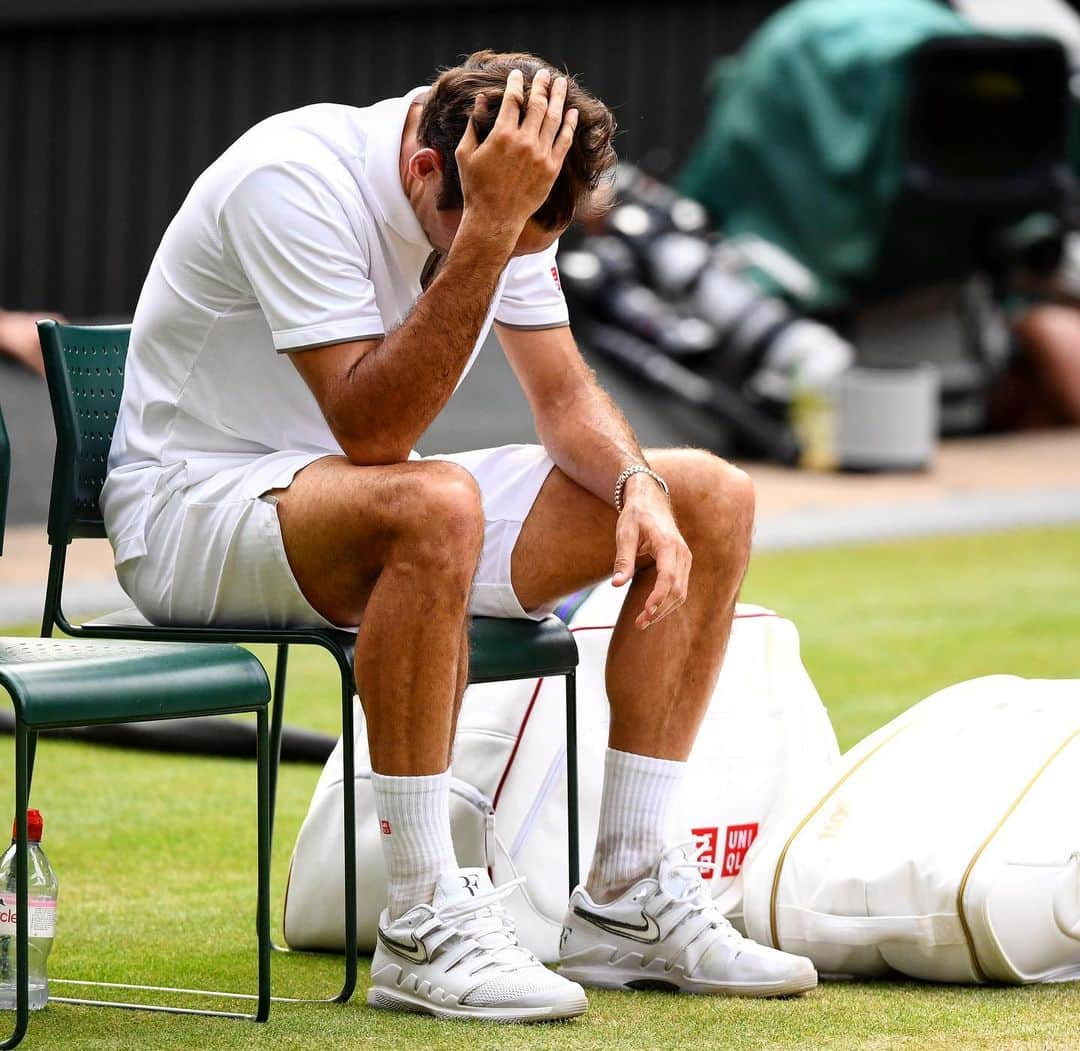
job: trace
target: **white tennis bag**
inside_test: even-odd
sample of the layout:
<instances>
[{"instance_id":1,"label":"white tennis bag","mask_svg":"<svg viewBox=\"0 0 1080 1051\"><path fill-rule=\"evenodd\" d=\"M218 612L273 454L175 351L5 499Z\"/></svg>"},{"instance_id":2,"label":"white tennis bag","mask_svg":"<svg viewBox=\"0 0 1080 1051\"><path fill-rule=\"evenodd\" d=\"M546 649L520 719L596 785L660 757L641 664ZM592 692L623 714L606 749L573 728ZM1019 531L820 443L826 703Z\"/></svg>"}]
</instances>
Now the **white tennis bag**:
<instances>
[{"instance_id":1,"label":"white tennis bag","mask_svg":"<svg viewBox=\"0 0 1080 1051\"><path fill-rule=\"evenodd\" d=\"M812 958L821 972L871 976L897 972L932 981L1023 983L1080 979L1080 681L1026 680L1001 674L962 683L931 696L856 745L807 798L777 815L748 858L744 874L745 921L751 938Z\"/></svg>"},{"instance_id":2,"label":"white tennis bag","mask_svg":"<svg viewBox=\"0 0 1080 1051\"><path fill-rule=\"evenodd\" d=\"M814 780L839 757L834 730L800 659L797 632L791 623L764 609L740 606L719 683L690 760L680 836L701 840L701 858L718 861L711 885L737 923L741 902L737 877L746 852L773 806L797 785ZM546 961L554 961L568 894L565 715L563 679L474 685L466 691L454 751L451 809L454 844L460 865L488 866L496 886L523 874L526 886L507 901L522 942ZM292 948L342 949L344 913L341 743L322 772L295 847L285 901L284 934ZM608 645L626 590L604 585L593 592L570 620L579 648L578 701L580 849L582 877L587 872L595 842L608 724L604 669ZM361 949L373 949L378 915L385 904L385 871L371 788L364 722L358 711L356 806L359 881L358 939Z\"/></svg>"}]
</instances>

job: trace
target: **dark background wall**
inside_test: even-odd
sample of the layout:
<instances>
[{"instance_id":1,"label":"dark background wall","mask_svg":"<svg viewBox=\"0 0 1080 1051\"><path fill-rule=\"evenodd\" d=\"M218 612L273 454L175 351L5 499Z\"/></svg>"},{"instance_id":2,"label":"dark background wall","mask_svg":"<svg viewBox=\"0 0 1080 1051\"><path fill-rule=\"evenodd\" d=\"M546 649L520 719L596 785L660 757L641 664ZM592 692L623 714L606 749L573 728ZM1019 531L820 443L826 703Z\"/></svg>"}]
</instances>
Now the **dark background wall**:
<instances>
[{"instance_id":1,"label":"dark background wall","mask_svg":"<svg viewBox=\"0 0 1080 1051\"><path fill-rule=\"evenodd\" d=\"M607 2L523 4L357 0L350 4L304 4L287 0L39 0L0 6L0 92L4 159L0 164L0 303L13 307L58 309L73 317L126 316L133 310L145 270L163 230L195 177L237 134L270 113L319 100L366 104L430 79L434 70L479 47L532 50L575 72L616 110L621 125L620 154L669 171L684 158L703 121L705 74L714 57L734 50L781 0Z\"/></svg>"}]
</instances>

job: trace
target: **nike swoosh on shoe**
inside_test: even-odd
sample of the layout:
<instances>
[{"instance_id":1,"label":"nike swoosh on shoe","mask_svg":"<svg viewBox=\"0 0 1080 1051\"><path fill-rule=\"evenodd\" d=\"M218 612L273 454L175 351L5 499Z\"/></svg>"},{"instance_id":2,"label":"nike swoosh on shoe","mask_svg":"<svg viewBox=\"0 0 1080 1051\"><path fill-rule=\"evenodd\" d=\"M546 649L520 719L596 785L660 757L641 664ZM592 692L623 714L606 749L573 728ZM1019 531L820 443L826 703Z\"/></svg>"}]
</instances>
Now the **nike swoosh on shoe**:
<instances>
[{"instance_id":1,"label":"nike swoosh on shoe","mask_svg":"<svg viewBox=\"0 0 1080 1051\"><path fill-rule=\"evenodd\" d=\"M389 951L403 958L415 963L422 964L428 962L428 954L425 946L417 941L415 936L411 936L411 943L399 942L385 935L383 931L379 928L378 935L380 943Z\"/></svg>"},{"instance_id":2,"label":"nike swoosh on shoe","mask_svg":"<svg viewBox=\"0 0 1080 1051\"><path fill-rule=\"evenodd\" d=\"M599 928L609 933L643 943L650 944L658 942L660 938L660 930L656 920L642 910L642 925L631 924L611 919L574 905L574 914Z\"/></svg>"}]
</instances>

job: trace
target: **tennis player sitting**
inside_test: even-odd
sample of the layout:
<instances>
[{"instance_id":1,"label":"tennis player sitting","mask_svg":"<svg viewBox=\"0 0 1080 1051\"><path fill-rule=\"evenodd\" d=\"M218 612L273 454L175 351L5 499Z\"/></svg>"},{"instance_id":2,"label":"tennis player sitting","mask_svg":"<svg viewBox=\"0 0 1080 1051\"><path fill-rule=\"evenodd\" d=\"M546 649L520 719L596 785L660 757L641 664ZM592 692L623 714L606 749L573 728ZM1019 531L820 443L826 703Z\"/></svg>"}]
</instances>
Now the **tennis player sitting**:
<instances>
[{"instance_id":1,"label":"tennis player sitting","mask_svg":"<svg viewBox=\"0 0 1080 1051\"><path fill-rule=\"evenodd\" d=\"M584 363L572 338L555 262L557 239L612 169L614 121L607 107L532 55L480 52L427 86L365 108L323 104L271 117L247 132L200 176L163 237L137 304L120 414L101 501L122 584L145 616L158 623L262 626L337 625L357 628L356 679L366 718L390 892L372 965L371 1004L448 1016L508 1019L565 1018L586 1010L583 986L666 986L699 993L771 995L798 993L817 984L810 961L755 945L734 932L703 888L693 857L664 838L685 763L718 673L750 547L754 494L747 476L707 452L643 449ZM542 618L564 596L613 574L630 591L611 644L606 679L612 714L597 851L587 881L569 900L559 976L518 945L485 872L457 867L448 819L448 770L456 716L467 677L467 616ZM492 325L532 409L541 443L419 458L411 450L469 370Z\"/></svg>"}]
</instances>

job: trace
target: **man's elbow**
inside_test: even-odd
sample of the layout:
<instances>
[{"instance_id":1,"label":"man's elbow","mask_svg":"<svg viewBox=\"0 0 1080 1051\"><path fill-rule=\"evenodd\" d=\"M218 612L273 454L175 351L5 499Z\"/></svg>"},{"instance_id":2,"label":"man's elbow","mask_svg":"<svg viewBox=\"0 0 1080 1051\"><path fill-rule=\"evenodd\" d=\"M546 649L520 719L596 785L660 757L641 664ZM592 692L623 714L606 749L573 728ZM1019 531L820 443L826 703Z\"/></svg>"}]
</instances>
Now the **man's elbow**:
<instances>
[{"instance_id":1,"label":"man's elbow","mask_svg":"<svg viewBox=\"0 0 1080 1051\"><path fill-rule=\"evenodd\" d=\"M358 439L344 440L338 440L347 459L355 466L385 466L407 462L413 449L409 443Z\"/></svg>"},{"instance_id":2,"label":"man's elbow","mask_svg":"<svg viewBox=\"0 0 1080 1051\"><path fill-rule=\"evenodd\" d=\"M379 466L403 462L408 459L411 451L411 444L405 440L396 436L379 435L370 431L335 425L333 419L328 419L331 431L337 443L350 463L357 466Z\"/></svg>"}]
</instances>

